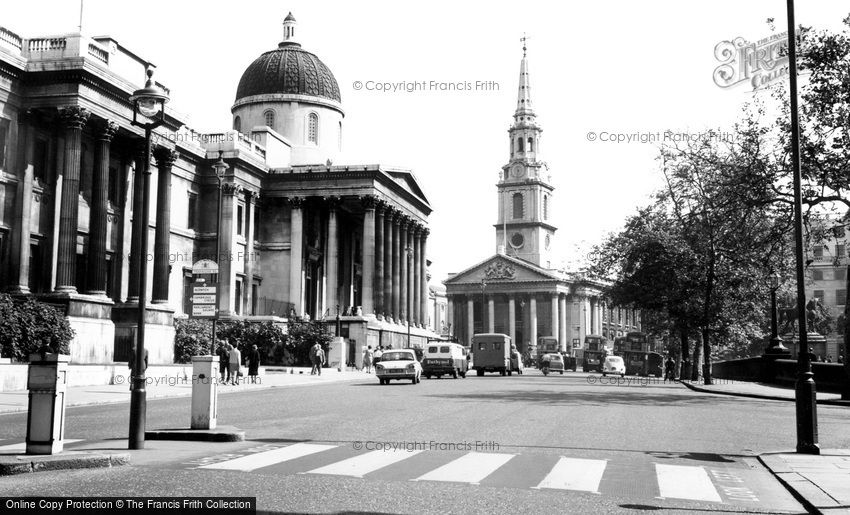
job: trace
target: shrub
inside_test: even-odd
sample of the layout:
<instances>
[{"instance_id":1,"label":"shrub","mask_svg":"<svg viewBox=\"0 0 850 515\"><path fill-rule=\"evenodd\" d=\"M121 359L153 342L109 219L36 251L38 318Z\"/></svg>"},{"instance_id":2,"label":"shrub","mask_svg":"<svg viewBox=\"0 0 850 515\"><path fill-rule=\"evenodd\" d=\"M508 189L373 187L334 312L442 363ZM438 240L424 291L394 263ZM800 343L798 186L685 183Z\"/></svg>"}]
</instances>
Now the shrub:
<instances>
[{"instance_id":1,"label":"shrub","mask_svg":"<svg viewBox=\"0 0 850 515\"><path fill-rule=\"evenodd\" d=\"M237 320L235 321L222 321L217 324L216 336L218 340L224 340L233 344L237 344L244 354L251 346L256 344L261 356L261 364L282 364L287 346L287 336L281 328L270 322L259 323ZM175 323L176 336L175 341L175 361L179 363L186 363L191 362L191 357L200 354L208 354L210 350L211 320L177 319Z\"/></svg>"},{"instance_id":2,"label":"shrub","mask_svg":"<svg viewBox=\"0 0 850 515\"><path fill-rule=\"evenodd\" d=\"M60 311L54 307L29 297L22 302L16 302L10 295L0 294L0 355L22 362L28 361L30 354L36 353L43 349L49 348L51 352L70 354L69 345L74 336L74 332L68 321Z\"/></svg>"},{"instance_id":3,"label":"shrub","mask_svg":"<svg viewBox=\"0 0 850 515\"><path fill-rule=\"evenodd\" d=\"M309 353L310 349L315 343L319 343L327 354L333 336L326 332L323 324L310 322L294 322L289 325L287 348L295 365L310 365L310 360Z\"/></svg>"},{"instance_id":4,"label":"shrub","mask_svg":"<svg viewBox=\"0 0 850 515\"><path fill-rule=\"evenodd\" d=\"M176 363L190 363L193 356L209 354L210 350L212 323L206 320L188 319L174 319L175 333L175 341L174 354Z\"/></svg>"}]
</instances>

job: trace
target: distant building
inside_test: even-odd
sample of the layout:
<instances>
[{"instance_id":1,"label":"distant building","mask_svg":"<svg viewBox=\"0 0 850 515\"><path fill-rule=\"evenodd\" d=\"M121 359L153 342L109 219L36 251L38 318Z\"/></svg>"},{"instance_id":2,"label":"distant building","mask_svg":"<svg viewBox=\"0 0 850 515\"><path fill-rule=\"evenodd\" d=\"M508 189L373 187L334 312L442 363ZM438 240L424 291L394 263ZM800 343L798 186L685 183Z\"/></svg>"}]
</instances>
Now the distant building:
<instances>
[{"instance_id":1,"label":"distant building","mask_svg":"<svg viewBox=\"0 0 850 515\"><path fill-rule=\"evenodd\" d=\"M833 361L837 360L843 340L843 334L839 334L838 329L844 322L844 313L847 297L847 274L850 263L847 256L848 242L847 228L843 226L850 221L846 217L842 219L830 218L823 222L823 239L810 247L808 257L811 261L807 268L806 296L807 300L816 299L830 314L835 321L830 332L824 335L827 339L825 344L816 343L812 344L814 352L821 360L831 356Z\"/></svg>"},{"instance_id":2,"label":"distant building","mask_svg":"<svg viewBox=\"0 0 850 515\"><path fill-rule=\"evenodd\" d=\"M173 361L173 319L189 313L193 262L205 256L219 262L220 318L274 319L284 324L292 316L329 321L342 314L344 335L353 340L348 360L358 362L365 344L406 345L408 320L414 346L434 334L429 329L429 293L427 264L428 218L432 209L412 171L370 163L334 164L341 146L344 114L338 83L327 65L296 42L296 23L291 14L283 21L283 41L254 60L241 76L232 108L232 129L209 134L187 128L185 117L168 106L165 125L154 132L150 219L144 222L137 216L142 206L143 130L132 125L133 114L129 96L140 87L151 64L110 37L92 38L76 33L26 39L0 27L0 289L19 295L33 295L62 307L77 334L70 348L73 363L107 363L126 360L137 322L139 256L146 255L148 284L147 343L152 364ZM216 255L219 182L212 166L222 158L227 167L222 179L221 254ZM139 249L142 230L149 230L149 249Z\"/></svg>"}]
</instances>

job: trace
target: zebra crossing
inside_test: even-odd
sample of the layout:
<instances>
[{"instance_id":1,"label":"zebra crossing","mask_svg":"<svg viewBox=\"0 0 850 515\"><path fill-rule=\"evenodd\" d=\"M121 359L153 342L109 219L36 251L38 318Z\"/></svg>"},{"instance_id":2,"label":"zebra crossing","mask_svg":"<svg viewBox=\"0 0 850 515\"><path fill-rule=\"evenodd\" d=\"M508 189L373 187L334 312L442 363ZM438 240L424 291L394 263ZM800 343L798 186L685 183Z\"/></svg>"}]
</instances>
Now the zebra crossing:
<instances>
[{"instance_id":1,"label":"zebra crossing","mask_svg":"<svg viewBox=\"0 0 850 515\"><path fill-rule=\"evenodd\" d=\"M741 462L723 463L676 461L641 455L637 458L623 458L608 456L603 459L548 454L462 451L450 452L414 449L356 450L348 444L298 442L290 444L264 444L239 452L195 458L174 466L185 469L193 469L247 472L268 475L300 475L304 477L328 476L423 483L451 483L495 487L504 486L554 492L579 492L589 494L622 496L626 490L649 498L733 504L759 508L765 502L793 507L796 503L766 471Z\"/></svg>"}]
</instances>

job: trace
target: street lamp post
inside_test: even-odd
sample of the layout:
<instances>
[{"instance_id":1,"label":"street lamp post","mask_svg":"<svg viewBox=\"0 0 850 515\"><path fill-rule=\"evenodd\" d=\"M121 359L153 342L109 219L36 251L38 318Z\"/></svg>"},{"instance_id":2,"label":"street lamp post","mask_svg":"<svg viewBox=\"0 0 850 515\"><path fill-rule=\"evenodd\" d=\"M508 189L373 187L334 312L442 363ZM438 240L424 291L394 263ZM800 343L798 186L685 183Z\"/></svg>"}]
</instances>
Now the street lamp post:
<instances>
[{"instance_id":1,"label":"street lamp post","mask_svg":"<svg viewBox=\"0 0 850 515\"><path fill-rule=\"evenodd\" d=\"M481 279L482 301L482 328L481 332L483 333L488 332L487 315L487 311L485 289L487 284L485 279Z\"/></svg>"},{"instance_id":2,"label":"street lamp post","mask_svg":"<svg viewBox=\"0 0 850 515\"><path fill-rule=\"evenodd\" d=\"M215 261L217 265L220 265L221 258L220 239L221 224L222 204L222 191L224 175L229 166L223 160L221 151L219 151L219 160L212 165L215 172L218 183L217 216L216 223ZM215 353L217 326L217 321L219 313L220 297L220 281L217 281L216 288L215 311L212 322L212 329L211 354Z\"/></svg>"},{"instance_id":3,"label":"street lamp post","mask_svg":"<svg viewBox=\"0 0 850 515\"><path fill-rule=\"evenodd\" d=\"M787 0L788 48L791 131L794 201L795 246L798 320L799 326L798 371L795 392L797 439L796 449L798 453L811 454L819 454L817 425L816 386L814 381L808 349L805 302L805 280L803 242L801 171L799 135L799 118L797 92L796 27L794 15L794 0Z\"/></svg>"},{"instance_id":4,"label":"street lamp post","mask_svg":"<svg viewBox=\"0 0 850 515\"><path fill-rule=\"evenodd\" d=\"M769 280L771 295L771 335L769 347L765 350L765 354L772 355L786 355L790 353L788 349L783 345L782 340L778 334L777 305L777 292L782 280L781 276L777 273L770 276Z\"/></svg>"},{"instance_id":5,"label":"street lamp post","mask_svg":"<svg viewBox=\"0 0 850 515\"><path fill-rule=\"evenodd\" d=\"M147 301L147 271L148 231L150 211L150 182L151 138L153 130L165 123L165 105L169 99L168 95L152 80L153 70L148 68L146 72L147 80L144 88L135 91L130 99L133 105L133 125L145 129L145 158L143 170L142 195L142 212L134 215L141 217L141 227L139 255L132 258L139 260L139 290L137 332L137 338L132 379L128 449L143 449L145 440L146 410L145 367L145 320ZM139 115L152 121L144 123L138 121Z\"/></svg>"}]
</instances>

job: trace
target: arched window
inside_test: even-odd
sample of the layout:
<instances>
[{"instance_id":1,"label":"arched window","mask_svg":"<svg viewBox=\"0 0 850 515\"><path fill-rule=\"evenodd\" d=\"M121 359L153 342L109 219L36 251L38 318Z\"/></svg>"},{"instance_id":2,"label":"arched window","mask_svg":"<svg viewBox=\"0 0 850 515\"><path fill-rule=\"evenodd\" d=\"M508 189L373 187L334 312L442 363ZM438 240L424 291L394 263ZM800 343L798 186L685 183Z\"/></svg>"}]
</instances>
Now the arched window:
<instances>
[{"instance_id":1,"label":"arched window","mask_svg":"<svg viewBox=\"0 0 850 515\"><path fill-rule=\"evenodd\" d=\"M308 142L313 143L317 143L318 139L318 115L315 113L311 113L308 115L307 138Z\"/></svg>"},{"instance_id":2,"label":"arched window","mask_svg":"<svg viewBox=\"0 0 850 515\"><path fill-rule=\"evenodd\" d=\"M524 150L522 137L519 137L517 141L518 147L517 151L519 152L523 152Z\"/></svg>"},{"instance_id":3,"label":"arched window","mask_svg":"<svg viewBox=\"0 0 850 515\"><path fill-rule=\"evenodd\" d=\"M241 132L241 118L238 116L236 116L233 121L233 129L238 132Z\"/></svg>"},{"instance_id":4,"label":"arched window","mask_svg":"<svg viewBox=\"0 0 850 515\"><path fill-rule=\"evenodd\" d=\"M528 150L529 152L533 152L534 150L533 142L533 138L529 137L528 140Z\"/></svg>"},{"instance_id":5,"label":"arched window","mask_svg":"<svg viewBox=\"0 0 850 515\"><path fill-rule=\"evenodd\" d=\"M275 112L272 110L268 110L264 112L264 117L265 125L269 127L270 128L274 129L275 116Z\"/></svg>"},{"instance_id":6,"label":"arched window","mask_svg":"<svg viewBox=\"0 0 850 515\"><path fill-rule=\"evenodd\" d=\"M548 219L548 195L544 195L543 200L543 219L546 220Z\"/></svg>"},{"instance_id":7,"label":"arched window","mask_svg":"<svg viewBox=\"0 0 850 515\"><path fill-rule=\"evenodd\" d=\"M512 198L512 210L514 219L520 219L524 217L524 208L523 195L520 193L515 193Z\"/></svg>"}]
</instances>

